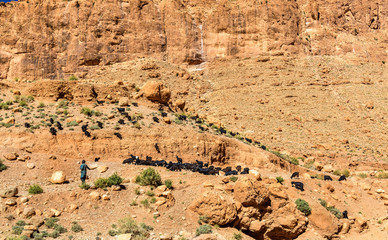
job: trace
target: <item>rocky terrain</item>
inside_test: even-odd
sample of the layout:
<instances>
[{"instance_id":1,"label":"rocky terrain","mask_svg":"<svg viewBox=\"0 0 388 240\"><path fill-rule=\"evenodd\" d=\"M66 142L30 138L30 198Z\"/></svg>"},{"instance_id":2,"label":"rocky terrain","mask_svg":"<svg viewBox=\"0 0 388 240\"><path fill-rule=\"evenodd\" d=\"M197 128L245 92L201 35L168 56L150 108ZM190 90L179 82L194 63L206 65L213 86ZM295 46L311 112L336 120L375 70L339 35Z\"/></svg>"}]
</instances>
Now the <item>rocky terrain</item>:
<instances>
[{"instance_id":1,"label":"rocky terrain","mask_svg":"<svg viewBox=\"0 0 388 240\"><path fill-rule=\"evenodd\" d=\"M0 181L0 235L1 239L201 239L318 239L388 239L388 209L387 100L387 5L385 1L282 1L278 0L258 1L151 0L69 1L22 0L0 5ZM176 162L181 159L185 165L201 162L215 168L249 168L249 174L229 175L228 170L209 175L159 166L147 166L140 164L124 164L132 155L144 160L151 157L155 161ZM80 182L80 166L84 159L90 168L85 185ZM152 171L153 184L146 183L144 175ZM299 172L299 177L290 179L293 172ZM339 181L340 176L346 176L346 181Z\"/></svg>"}]
</instances>

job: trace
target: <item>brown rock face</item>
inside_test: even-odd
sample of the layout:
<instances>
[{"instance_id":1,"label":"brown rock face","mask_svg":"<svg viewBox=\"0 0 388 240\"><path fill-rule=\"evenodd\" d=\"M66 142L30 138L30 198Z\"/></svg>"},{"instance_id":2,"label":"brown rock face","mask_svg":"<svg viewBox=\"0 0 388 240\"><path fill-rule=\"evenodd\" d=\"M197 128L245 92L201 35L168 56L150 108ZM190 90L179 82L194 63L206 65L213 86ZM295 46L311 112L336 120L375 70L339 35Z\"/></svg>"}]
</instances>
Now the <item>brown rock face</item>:
<instances>
[{"instance_id":1,"label":"brown rock face","mask_svg":"<svg viewBox=\"0 0 388 240\"><path fill-rule=\"evenodd\" d=\"M234 189L234 198L244 206L247 207L252 206L257 207L265 205L265 203L269 201L269 190L264 187L264 183L254 180L250 178L244 178L237 182L236 183Z\"/></svg>"},{"instance_id":2,"label":"brown rock face","mask_svg":"<svg viewBox=\"0 0 388 240\"><path fill-rule=\"evenodd\" d=\"M235 204L233 202L231 197L225 194L218 192L209 191L203 194L201 198L191 204L190 208L191 210L209 218L209 224L217 224L221 226L228 224L234 221L237 216L237 212Z\"/></svg>"},{"instance_id":3,"label":"brown rock face","mask_svg":"<svg viewBox=\"0 0 388 240\"><path fill-rule=\"evenodd\" d=\"M309 216L310 223L314 225L314 226L321 235L326 237L330 237L334 234L338 233L339 229L339 220L332 214L329 211L322 207L317 205L317 206L312 207L312 212Z\"/></svg>"},{"instance_id":4,"label":"brown rock face","mask_svg":"<svg viewBox=\"0 0 388 240\"><path fill-rule=\"evenodd\" d=\"M302 0L290 1L276 0L268 1L244 0L230 1L201 0L179 1L162 0L106 1L65 1L21 0L10 4L1 4L0 12L0 78L56 79L67 78L71 75L84 76L91 67L126 61L139 57L153 57L175 63L199 64L216 58L256 56L260 54L281 54L288 53L322 55L348 55L370 60L386 61L387 29L387 5L384 0L364 1L344 1ZM358 36L364 37L359 41Z\"/></svg>"}]
</instances>

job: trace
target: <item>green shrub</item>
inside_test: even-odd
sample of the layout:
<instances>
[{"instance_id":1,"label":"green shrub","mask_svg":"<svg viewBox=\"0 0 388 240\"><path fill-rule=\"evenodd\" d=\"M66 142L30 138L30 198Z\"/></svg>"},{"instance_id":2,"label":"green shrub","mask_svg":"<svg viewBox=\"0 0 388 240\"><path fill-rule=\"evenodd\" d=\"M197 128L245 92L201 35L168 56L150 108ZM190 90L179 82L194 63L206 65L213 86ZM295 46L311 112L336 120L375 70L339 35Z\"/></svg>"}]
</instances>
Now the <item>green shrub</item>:
<instances>
[{"instance_id":1,"label":"green shrub","mask_svg":"<svg viewBox=\"0 0 388 240\"><path fill-rule=\"evenodd\" d=\"M93 114L93 110L89 109L91 108L84 107L81 109L81 113L87 115L88 116L92 116Z\"/></svg>"},{"instance_id":2,"label":"green shrub","mask_svg":"<svg viewBox=\"0 0 388 240\"><path fill-rule=\"evenodd\" d=\"M297 209L304 213L307 217L310 213L311 215L311 208L310 208L308 203L304 200L300 199L297 199L295 202L297 206Z\"/></svg>"},{"instance_id":3,"label":"green shrub","mask_svg":"<svg viewBox=\"0 0 388 240\"><path fill-rule=\"evenodd\" d=\"M238 240L242 240L242 236L241 233L234 233L233 238L233 239Z\"/></svg>"},{"instance_id":4,"label":"green shrub","mask_svg":"<svg viewBox=\"0 0 388 240\"><path fill-rule=\"evenodd\" d=\"M73 75L69 77L69 80L74 81L74 80L78 80L78 78L74 75Z\"/></svg>"},{"instance_id":5,"label":"green shrub","mask_svg":"<svg viewBox=\"0 0 388 240\"><path fill-rule=\"evenodd\" d=\"M43 190L41 186L37 184L33 184L35 185L31 185L29 188L28 193L31 194L39 194L43 193Z\"/></svg>"},{"instance_id":6,"label":"green shrub","mask_svg":"<svg viewBox=\"0 0 388 240\"><path fill-rule=\"evenodd\" d=\"M196 230L196 236L198 236L202 234L207 234L212 233L212 227L209 225L206 224L204 225L199 226Z\"/></svg>"},{"instance_id":7,"label":"green shrub","mask_svg":"<svg viewBox=\"0 0 388 240\"><path fill-rule=\"evenodd\" d=\"M327 207L326 209L329 211L339 219L341 219L343 216L342 212L341 212L337 209L334 207Z\"/></svg>"},{"instance_id":8,"label":"green shrub","mask_svg":"<svg viewBox=\"0 0 388 240\"><path fill-rule=\"evenodd\" d=\"M166 179L164 183L165 185L168 189L172 189L173 188L173 184L172 180L168 179L167 180Z\"/></svg>"},{"instance_id":9,"label":"green shrub","mask_svg":"<svg viewBox=\"0 0 388 240\"><path fill-rule=\"evenodd\" d=\"M7 169L7 166L4 164L2 159L0 159L0 172L2 172L2 171Z\"/></svg>"},{"instance_id":10,"label":"green shrub","mask_svg":"<svg viewBox=\"0 0 388 240\"><path fill-rule=\"evenodd\" d=\"M81 189L88 190L90 187L91 186L86 183L83 183L79 186Z\"/></svg>"},{"instance_id":11,"label":"green shrub","mask_svg":"<svg viewBox=\"0 0 388 240\"><path fill-rule=\"evenodd\" d=\"M78 126L79 125L77 121L72 121L68 123L65 125L68 127Z\"/></svg>"},{"instance_id":12,"label":"green shrub","mask_svg":"<svg viewBox=\"0 0 388 240\"><path fill-rule=\"evenodd\" d=\"M141 195L139 194L141 193L139 188L136 188L135 190L135 194L137 195Z\"/></svg>"},{"instance_id":13,"label":"green shrub","mask_svg":"<svg viewBox=\"0 0 388 240\"><path fill-rule=\"evenodd\" d=\"M199 217L198 224L208 223L209 221L208 217L204 215L200 215Z\"/></svg>"},{"instance_id":14,"label":"green shrub","mask_svg":"<svg viewBox=\"0 0 388 240\"><path fill-rule=\"evenodd\" d=\"M110 230L109 233L110 236L114 236L120 234L125 234L129 233L132 234L132 239L140 240L144 240L149 238L150 234L149 235L149 231L154 229L152 227L145 224L144 223L139 225L136 221L129 217L125 218L118 221L118 230Z\"/></svg>"},{"instance_id":15,"label":"green shrub","mask_svg":"<svg viewBox=\"0 0 388 240\"><path fill-rule=\"evenodd\" d=\"M326 208L327 208L327 202L325 200L319 199L317 200L319 200L321 205Z\"/></svg>"},{"instance_id":16,"label":"green shrub","mask_svg":"<svg viewBox=\"0 0 388 240\"><path fill-rule=\"evenodd\" d=\"M71 230L74 232L79 232L83 231L83 229L78 223L74 222L72 224Z\"/></svg>"},{"instance_id":17,"label":"green shrub","mask_svg":"<svg viewBox=\"0 0 388 240\"><path fill-rule=\"evenodd\" d=\"M12 229L12 233L18 235L20 235L23 231L24 227L22 226L13 226Z\"/></svg>"},{"instance_id":18,"label":"green shrub","mask_svg":"<svg viewBox=\"0 0 388 240\"><path fill-rule=\"evenodd\" d=\"M55 224L54 226L55 232L56 230L59 234L67 232L67 229L62 226L58 224Z\"/></svg>"},{"instance_id":19,"label":"green shrub","mask_svg":"<svg viewBox=\"0 0 388 240\"><path fill-rule=\"evenodd\" d=\"M93 125L89 127L89 129L94 130L100 130L101 128L100 127L96 125Z\"/></svg>"},{"instance_id":20,"label":"green shrub","mask_svg":"<svg viewBox=\"0 0 388 240\"><path fill-rule=\"evenodd\" d=\"M341 171L337 169L338 170L333 171L333 174L339 176L341 175Z\"/></svg>"},{"instance_id":21,"label":"green shrub","mask_svg":"<svg viewBox=\"0 0 388 240\"><path fill-rule=\"evenodd\" d=\"M38 106L38 108L44 108L46 105L42 102L40 102Z\"/></svg>"},{"instance_id":22,"label":"green shrub","mask_svg":"<svg viewBox=\"0 0 388 240\"><path fill-rule=\"evenodd\" d=\"M277 176L279 177L276 177L277 182L282 184L284 181L284 180L281 176Z\"/></svg>"},{"instance_id":23,"label":"green shrub","mask_svg":"<svg viewBox=\"0 0 388 240\"><path fill-rule=\"evenodd\" d=\"M108 181L109 183L108 179L104 178L99 178L97 179L96 179L94 183L95 187L103 189L107 187L108 187Z\"/></svg>"},{"instance_id":24,"label":"green shrub","mask_svg":"<svg viewBox=\"0 0 388 240\"><path fill-rule=\"evenodd\" d=\"M116 185L120 185L122 183L123 179L123 178L118 175L116 171L115 173L108 178L108 185L111 186Z\"/></svg>"},{"instance_id":25,"label":"green shrub","mask_svg":"<svg viewBox=\"0 0 388 240\"><path fill-rule=\"evenodd\" d=\"M155 169L151 168L146 168L148 169L144 170L141 174L136 177L136 183L137 183L143 186L150 185L154 186L158 186L162 184L161 178L159 174Z\"/></svg>"},{"instance_id":26,"label":"green shrub","mask_svg":"<svg viewBox=\"0 0 388 240\"><path fill-rule=\"evenodd\" d=\"M45 225L49 228L54 228L56 224L59 220L58 218L50 218L46 220L45 221Z\"/></svg>"},{"instance_id":27,"label":"green shrub","mask_svg":"<svg viewBox=\"0 0 388 240\"><path fill-rule=\"evenodd\" d=\"M313 169L314 167L314 162L316 161L312 160L307 160L309 161L305 162L304 167L309 169Z\"/></svg>"},{"instance_id":28,"label":"green shrub","mask_svg":"<svg viewBox=\"0 0 388 240\"><path fill-rule=\"evenodd\" d=\"M239 179L238 178L237 176L231 176L230 179L230 181L235 182Z\"/></svg>"},{"instance_id":29,"label":"green shrub","mask_svg":"<svg viewBox=\"0 0 388 240\"><path fill-rule=\"evenodd\" d=\"M147 199L145 199L141 201L141 203L145 208L149 208L150 206L150 205Z\"/></svg>"},{"instance_id":30,"label":"green shrub","mask_svg":"<svg viewBox=\"0 0 388 240\"><path fill-rule=\"evenodd\" d=\"M61 235L60 234L58 231L54 230L54 231L48 234L48 237L55 238L57 238Z\"/></svg>"},{"instance_id":31,"label":"green shrub","mask_svg":"<svg viewBox=\"0 0 388 240\"><path fill-rule=\"evenodd\" d=\"M147 191L146 194L147 196L152 197L155 195L153 191Z\"/></svg>"},{"instance_id":32,"label":"green shrub","mask_svg":"<svg viewBox=\"0 0 388 240\"><path fill-rule=\"evenodd\" d=\"M382 172L378 174L377 177L377 178L382 179L387 179L388 177L388 172Z\"/></svg>"},{"instance_id":33,"label":"green shrub","mask_svg":"<svg viewBox=\"0 0 388 240\"><path fill-rule=\"evenodd\" d=\"M357 175L359 176L359 177L364 179L367 178L368 175L365 173L361 173Z\"/></svg>"},{"instance_id":34,"label":"green shrub","mask_svg":"<svg viewBox=\"0 0 388 240\"><path fill-rule=\"evenodd\" d=\"M350 175L350 171L346 169L344 170L342 170L342 175L346 176L344 177L349 177Z\"/></svg>"}]
</instances>

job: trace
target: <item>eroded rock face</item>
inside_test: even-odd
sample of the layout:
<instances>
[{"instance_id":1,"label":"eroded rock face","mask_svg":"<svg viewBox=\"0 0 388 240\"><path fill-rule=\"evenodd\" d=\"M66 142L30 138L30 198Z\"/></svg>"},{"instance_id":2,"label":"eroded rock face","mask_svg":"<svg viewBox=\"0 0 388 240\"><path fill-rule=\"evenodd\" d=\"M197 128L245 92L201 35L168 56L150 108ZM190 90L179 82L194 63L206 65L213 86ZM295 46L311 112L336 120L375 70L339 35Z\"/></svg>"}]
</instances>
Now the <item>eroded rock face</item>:
<instances>
[{"instance_id":1,"label":"eroded rock face","mask_svg":"<svg viewBox=\"0 0 388 240\"><path fill-rule=\"evenodd\" d=\"M234 221L237 216L237 212L235 204L233 202L232 198L228 195L221 192L209 191L202 195L199 199L191 204L190 209L195 212L196 212L200 215L205 216L209 218L209 224L217 224L221 226L228 224Z\"/></svg>"},{"instance_id":2,"label":"eroded rock face","mask_svg":"<svg viewBox=\"0 0 388 240\"><path fill-rule=\"evenodd\" d=\"M384 0L368 1L344 1L305 0L287 1L279 0L265 1L247 0L227 1L204 0L178 1L163 0L105 1L67 1L22 0L9 4L1 4L0 12L0 78L56 79L67 78L73 74L82 77L93 67L131 60L137 57L152 57L178 63L198 64L218 58L231 57L248 57L263 54L279 54L348 55L358 58L379 61L386 60L388 7ZM363 41L359 41L359 36L363 36Z\"/></svg>"},{"instance_id":3,"label":"eroded rock face","mask_svg":"<svg viewBox=\"0 0 388 240\"><path fill-rule=\"evenodd\" d=\"M296 208L296 204L288 199L288 197L284 190L282 185L275 183L267 185L261 182L260 178L250 177L242 177L234 185L233 193L229 192L211 191L207 192L202 196L191 204L190 210L207 217L210 223L222 226L230 224L239 229L245 231L250 235L256 239L293 239L297 237L306 230L308 222L308 218Z\"/></svg>"}]
</instances>

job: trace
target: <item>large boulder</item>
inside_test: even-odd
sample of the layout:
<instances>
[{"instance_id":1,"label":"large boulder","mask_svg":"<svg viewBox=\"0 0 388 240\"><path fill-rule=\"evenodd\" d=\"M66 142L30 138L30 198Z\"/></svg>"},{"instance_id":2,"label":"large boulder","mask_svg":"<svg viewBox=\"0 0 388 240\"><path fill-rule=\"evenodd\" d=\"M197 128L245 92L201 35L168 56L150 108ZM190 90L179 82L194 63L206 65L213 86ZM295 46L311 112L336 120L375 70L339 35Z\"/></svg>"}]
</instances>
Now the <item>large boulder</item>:
<instances>
[{"instance_id":1,"label":"large boulder","mask_svg":"<svg viewBox=\"0 0 388 240\"><path fill-rule=\"evenodd\" d=\"M222 192L216 191L208 191L203 194L200 198L193 202L190 206L190 210L194 211L200 215L205 216L208 218L210 224L217 224L221 226L231 223L236 219L237 215L237 210L232 198L228 195Z\"/></svg>"},{"instance_id":2,"label":"large boulder","mask_svg":"<svg viewBox=\"0 0 388 240\"><path fill-rule=\"evenodd\" d=\"M312 211L310 215L309 216L309 221L320 234L325 237L330 237L335 234L338 233L340 224L338 219L329 211L323 207L318 205L314 205L313 207L312 205Z\"/></svg>"},{"instance_id":3,"label":"large boulder","mask_svg":"<svg viewBox=\"0 0 388 240\"><path fill-rule=\"evenodd\" d=\"M296 207L295 203L290 202L290 203L274 212L266 218L264 218L265 224L264 229L265 227L264 239L293 239L303 233L307 228L308 220L303 213L299 211Z\"/></svg>"},{"instance_id":4,"label":"large boulder","mask_svg":"<svg viewBox=\"0 0 388 240\"><path fill-rule=\"evenodd\" d=\"M61 184L65 182L66 180L66 176L63 171L57 171L53 173L50 179L50 182L56 184Z\"/></svg>"},{"instance_id":5,"label":"large boulder","mask_svg":"<svg viewBox=\"0 0 388 240\"><path fill-rule=\"evenodd\" d=\"M141 90L144 96L145 97L149 100L160 103L166 103L170 100L171 94L170 90L164 86L162 82L153 81L149 81L143 86Z\"/></svg>"},{"instance_id":6,"label":"large boulder","mask_svg":"<svg viewBox=\"0 0 388 240\"><path fill-rule=\"evenodd\" d=\"M4 158L11 161L17 160L17 159L19 155L17 153L13 152L12 153L8 153L3 155Z\"/></svg>"},{"instance_id":7,"label":"large boulder","mask_svg":"<svg viewBox=\"0 0 388 240\"><path fill-rule=\"evenodd\" d=\"M256 180L255 178L242 178L237 181L234 187L234 199L239 202L245 207L251 206L259 208L265 207L266 203L268 203L269 199L269 192L264 183Z\"/></svg>"},{"instance_id":8,"label":"large boulder","mask_svg":"<svg viewBox=\"0 0 388 240\"><path fill-rule=\"evenodd\" d=\"M12 187L14 188L9 188L0 192L0 196L4 198L6 198L15 197L18 193L18 188L16 187Z\"/></svg>"}]
</instances>

